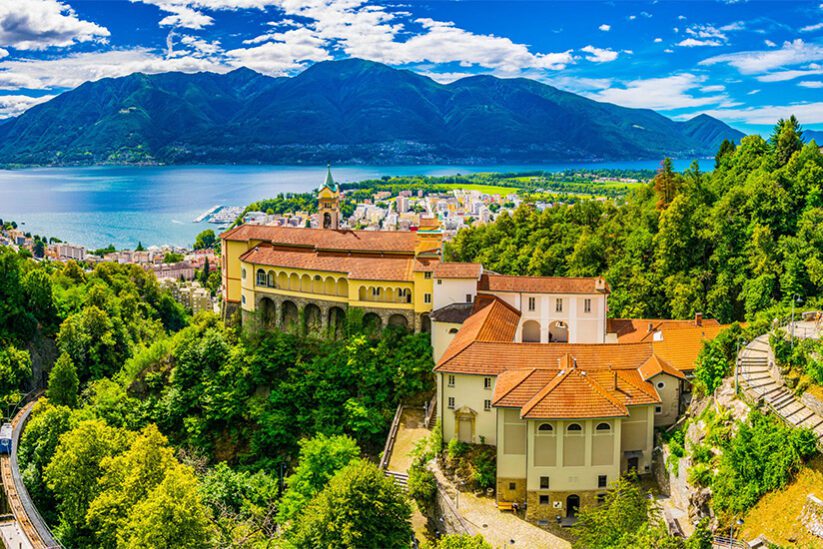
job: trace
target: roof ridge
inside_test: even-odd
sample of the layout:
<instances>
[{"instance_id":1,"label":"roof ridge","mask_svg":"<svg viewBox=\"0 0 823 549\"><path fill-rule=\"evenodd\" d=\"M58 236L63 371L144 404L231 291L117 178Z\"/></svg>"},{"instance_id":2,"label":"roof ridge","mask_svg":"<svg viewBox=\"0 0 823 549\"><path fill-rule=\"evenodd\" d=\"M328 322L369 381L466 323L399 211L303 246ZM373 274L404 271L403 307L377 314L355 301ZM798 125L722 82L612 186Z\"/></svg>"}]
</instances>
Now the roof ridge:
<instances>
[{"instance_id":1,"label":"roof ridge","mask_svg":"<svg viewBox=\"0 0 823 549\"><path fill-rule=\"evenodd\" d=\"M620 410L627 414L628 412L624 403L620 402L616 397L598 382L589 376L582 374L579 376L585 379L584 380L605 398Z\"/></svg>"},{"instance_id":2,"label":"roof ridge","mask_svg":"<svg viewBox=\"0 0 823 549\"><path fill-rule=\"evenodd\" d=\"M653 394L657 399L658 401L662 400L660 396L655 387L650 384L646 381L642 381L640 385L636 384L633 380L627 378L621 375L622 370L612 370L615 374L619 376L623 381L632 386L640 391L645 393L650 396ZM639 371L635 370L635 371L639 374ZM631 371L630 369L625 371ZM641 377L642 380L642 374Z\"/></svg>"},{"instance_id":3,"label":"roof ridge","mask_svg":"<svg viewBox=\"0 0 823 549\"><path fill-rule=\"evenodd\" d=\"M567 370L560 370L560 372L542 388L528 401L521 407L521 418L525 416L541 401L546 397L564 380L573 372L572 368Z\"/></svg>"},{"instance_id":4,"label":"roof ridge","mask_svg":"<svg viewBox=\"0 0 823 549\"><path fill-rule=\"evenodd\" d=\"M501 394L499 398L495 399L495 402L498 402L504 398L521 385L525 381L534 374L538 370L535 368L528 369L518 369L508 370L506 371L516 372L526 370L528 370L528 372L519 382L508 389L505 393Z\"/></svg>"}]
</instances>

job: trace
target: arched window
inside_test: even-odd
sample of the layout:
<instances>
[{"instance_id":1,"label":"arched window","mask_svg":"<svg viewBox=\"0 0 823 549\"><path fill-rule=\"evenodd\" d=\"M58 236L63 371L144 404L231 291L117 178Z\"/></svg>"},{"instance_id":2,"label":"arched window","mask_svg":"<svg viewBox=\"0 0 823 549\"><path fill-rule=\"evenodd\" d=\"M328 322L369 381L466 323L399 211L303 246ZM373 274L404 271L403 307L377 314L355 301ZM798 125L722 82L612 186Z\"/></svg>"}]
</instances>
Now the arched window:
<instances>
[{"instance_id":1,"label":"arched window","mask_svg":"<svg viewBox=\"0 0 823 549\"><path fill-rule=\"evenodd\" d=\"M246 269L244 268L242 268L241 273L241 278L244 279L246 278Z\"/></svg>"},{"instance_id":2,"label":"arched window","mask_svg":"<svg viewBox=\"0 0 823 549\"><path fill-rule=\"evenodd\" d=\"M610 424L603 422L599 423L596 427L596 431L604 432L609 430L610 432L611 428Z\"/></svg>"},{"instance_id":3,"label":"arched window","mask_svg":"<svg viewBox=\"0 0 823 549\"><path fill-rule=\"evenodd\" d=\"M273 271L269 271L267 277L267 286L273 288L275 285L275 275Z\"/></svg>"},{"instance_id":4,"label":"arched window","mask_svg":"<svg viewBox=\"0 0 823 549\"><path fill-rule=\"evenodd\" d=\"M241 298L242 303L244 306L246 302L246 298L245 295L242 295Z\"/></svg>"},{"instance_id":5,"label":"arched window","mask_svg":"<svg viewBox=\"0 0 823 549\"><path fill-rule=\"evenodd\" d=\"M569 432L573 432L578 433L583 431L581 430L583 430L581 425L576 423L571 423L573 424L568 425L567 430Z\"/></svg>"},{"instance_id":6,"label":"arched window","mask_svg":"<svg viewBox=\"0 0 823 549\"><path fill-rule=\"evenodd\" d=\"M262 269L258 269L257 274L257 285L265 286L266 284L266 274L264 270Z\"/></svg>"},{"instance_id":7,"label":"arched window","mask_svg":"<svg viewBox=\"0 0 823 549\"><path fill-rule=\"evenodd\" d=\"M554 430L552 425L548 423L543 423L538 426L538 432L541 434L549 434L553 433L553 429Z\"/></svg>"}]
</instances>

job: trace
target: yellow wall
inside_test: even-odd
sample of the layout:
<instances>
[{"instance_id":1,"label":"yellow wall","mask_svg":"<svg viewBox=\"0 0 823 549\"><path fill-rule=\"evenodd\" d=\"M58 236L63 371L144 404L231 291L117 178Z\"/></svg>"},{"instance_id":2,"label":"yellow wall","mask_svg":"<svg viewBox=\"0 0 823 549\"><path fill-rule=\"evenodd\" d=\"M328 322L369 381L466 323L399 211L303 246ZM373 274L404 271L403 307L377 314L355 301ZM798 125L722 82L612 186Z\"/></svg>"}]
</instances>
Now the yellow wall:
<instances>
[{"instance_id":1,"label":"yellow wall","mask_svg":"<svg viewBox=\"0 0 823 549\"><path fill-rule=\"evenodd\" d=\"M476 412L473 443L480 444L482 436L486 444L495 445L497 440L496 417L496 409L492 407L489 411L484 409L484 401L492 399L495 378L490 376L442 373L442 384L438 383L438 389L442 388L442 397L440 398L441 422L443 426L444 443L456 438L458 425L455 416L455 411L465 406ZM491 384L489 389L484 389L484 380L486 376L490 378ZM449 409L448 402L449 397L454 398L455 404L454 409ZM453 387L448 386L449 375L454 376L455 383Z\"/></svg>"},{"instance_id":2,"label":"yellow wall","mask_svg":"<svg viewBox=\"0 0 823 549\"><path fill-rule=\"evenodd\" d=\"M240 256L244 254L249 248L248 242L226 241L224 240L222 244L222 272L224 291L224 299L234 302L239 302L241 298L241 273Z\"/></svg>"},{"instance_id":3,"label":"yellow wall","mask_svg":"<svg viewBox=\"0 0 823 549\"><path fill-rule=\"evenodd\" d=\"M638 473L647 473L651 471L651 457L653 445L654 415L654 405L629 406L630 416L624 419L621 431L621 451L643 451L642 455L639 459ZM627 470L626 458L621 455L621 471Z\"/></svg>"},{"instance_id":4,"label":"yellow wall","mask_svg":"<svg viewBox=\"0 0 823 549\"><path fill-rule=\"evenodd\" d=\"M433 278L426 278L426 273L422 272L413 272L413 279L415 289L413 296L414 311L417 313L423 313L432 311L434 298L433 293ZM426 294L431 296L430 302L426 304L425 299Z\"/></svg>"}]
</instances>

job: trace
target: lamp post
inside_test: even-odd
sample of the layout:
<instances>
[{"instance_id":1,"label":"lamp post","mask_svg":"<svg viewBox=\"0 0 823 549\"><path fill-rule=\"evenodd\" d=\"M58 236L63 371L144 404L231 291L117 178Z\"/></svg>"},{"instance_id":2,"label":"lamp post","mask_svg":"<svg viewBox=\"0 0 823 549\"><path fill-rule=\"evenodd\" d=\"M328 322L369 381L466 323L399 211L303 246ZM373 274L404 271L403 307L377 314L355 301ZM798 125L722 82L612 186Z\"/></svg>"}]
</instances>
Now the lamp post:
<instances>
[{"instance_id":1,"label":"lamp post","mask_svg":"<svg viewBox=\"0 0 823 549\"><path fill-rule=\"evenodd\" d=\"M733 536L734 528L735 524L739 526L743 525L743 520L738 518L730 527L729 548L732 549L733 547L734 538Z\"/></svg>"}]
</instances>

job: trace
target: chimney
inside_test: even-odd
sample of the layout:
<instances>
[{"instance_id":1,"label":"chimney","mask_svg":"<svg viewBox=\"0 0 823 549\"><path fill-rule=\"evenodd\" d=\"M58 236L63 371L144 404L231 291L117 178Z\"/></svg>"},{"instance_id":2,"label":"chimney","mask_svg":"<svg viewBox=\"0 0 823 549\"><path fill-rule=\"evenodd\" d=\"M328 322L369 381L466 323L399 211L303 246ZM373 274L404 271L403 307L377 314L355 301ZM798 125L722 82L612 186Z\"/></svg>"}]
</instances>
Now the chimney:
<instances>
[{"instance_id":1,"label":"chimney","mask_svg":"<svg viewBox=\"0 0 823 549\"><path fill-rule=\"evenodd\" d=\"M617 375L616 371L613 371L613 389L616 390L617 390Z\"/></svg>"},{"instance_id":2,"label":"chimney","mask_svg":"<svg viewBox=\"0 0 823 549\"><path fill-rule=\"evenodd\" d=\"M698 326L702 326L703 315L702 312L699 312L695 314L695 325Z\"/></svg>"}]
</instances>

